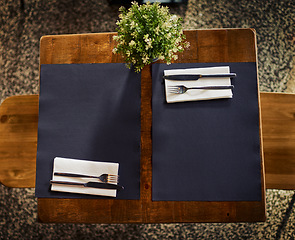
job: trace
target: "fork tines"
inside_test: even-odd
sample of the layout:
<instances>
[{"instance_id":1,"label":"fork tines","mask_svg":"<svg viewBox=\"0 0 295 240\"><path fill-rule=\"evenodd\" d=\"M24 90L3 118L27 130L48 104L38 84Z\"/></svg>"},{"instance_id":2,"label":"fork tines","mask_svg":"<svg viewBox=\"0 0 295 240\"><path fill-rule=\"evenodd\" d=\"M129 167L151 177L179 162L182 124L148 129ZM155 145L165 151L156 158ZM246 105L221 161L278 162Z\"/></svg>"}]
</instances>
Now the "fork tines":
<instances>
[{"instance_id":1,"label":"fork tines","mask_svg":"<svg viewBox=\"0 0 295 240\"><path fill-rule=\"evenodd\" d=\"M119 176L117 175L107 174L107 175L106 179L109 181L113 181L118 182L119 178Z\"/></svg>"},{"instance_id":2,"label":"fork tines","mask_svg":"<svg viewBox=\"0 0 295 240\"><path fill-rule=\"evenodd\" d=\"M169 88L168 86L169 93L182 93L182 88L178 86L170 86Z\"/></svg>"}]
</instances>

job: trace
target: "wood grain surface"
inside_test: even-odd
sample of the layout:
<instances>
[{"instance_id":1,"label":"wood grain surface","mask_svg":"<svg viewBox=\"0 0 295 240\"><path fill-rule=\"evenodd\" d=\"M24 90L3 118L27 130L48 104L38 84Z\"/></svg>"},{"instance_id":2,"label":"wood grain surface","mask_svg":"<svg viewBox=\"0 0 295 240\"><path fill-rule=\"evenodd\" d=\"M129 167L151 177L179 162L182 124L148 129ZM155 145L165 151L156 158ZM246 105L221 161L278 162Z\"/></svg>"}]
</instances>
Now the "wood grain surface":
<instances>
[{"instance_id":1,"label":"wood grain surface","mask_svg":"<svg viewBox=\"0 0 295 240\"><path fill-rule=\"evenodd\" d=\"M0 182L7 187L28 187L30 188L35 187L35 167L36 159L37 137L38 111L39 95L24 95L22 96L13 96L6 99L0 107L0 150L1 148L0 162L1 166L0 171ZM263 141L265 169L266 188L285 189L295 189L295 94L260 92L261 106Z\"/></svg>"},{"instance_id":2,"label":"wood grain surface","mask_svg":"<svg viewBox=\"0 0 295 240\"><path fill-rule=\"evenodd\" d=\"M141 107L141 195L140 200L127 200L107 199L103 200L95 199L68 199L38 198L38 218L40 222L104 223L136 223L203 222L227 222L248 221L252 222L265 220L265 196L263 152L262 150L262 201L248 202L203 202L185 201L181 202L169 201L152 201L151 191L152 175L152 168L151 157L152 153L151 126L152 118L151 99L152 95L151 66L147 66L142 70ZM197 30L185 31L188 40L191 44L190 49L180 54L177 62L256 62L256 39L255 32L251 29L218 29L214 30ZM120 56L113 54L111 50L116 45L112 38L115 33L99 33L95 34L55 35L42 37L40 45L40 64L87 63L110 63L123 62ZM36 136L34 137L34 151L31 152L36 155ZM7 141L6 137L1 141ZM1 183L3 178L1 173Z\"/></svg>"},{"instance_id":3,"label":"wood grain surface","mask_svg":"<svg viewBox=\"0 0 295 240\"><path fill-rule=\"evenodd\" d=\"M295 189L295 94L279 93L262 93L261 98L262 128L263 132L263 144L266 176L265 174L267 188L285 189Z\"/></svg>"},{"instance_id":4,"label":"wood grain surface","mask_svg":"<svg viewBox=\"0 0 295 240\"><path fill-rule=\"evenodd\" d=\"M29 95L27 96L14 96L6 99L0 106L0 182L8 187L35 187L37 141L38 113L38 95Z\"/></svg>"}]
</instances>

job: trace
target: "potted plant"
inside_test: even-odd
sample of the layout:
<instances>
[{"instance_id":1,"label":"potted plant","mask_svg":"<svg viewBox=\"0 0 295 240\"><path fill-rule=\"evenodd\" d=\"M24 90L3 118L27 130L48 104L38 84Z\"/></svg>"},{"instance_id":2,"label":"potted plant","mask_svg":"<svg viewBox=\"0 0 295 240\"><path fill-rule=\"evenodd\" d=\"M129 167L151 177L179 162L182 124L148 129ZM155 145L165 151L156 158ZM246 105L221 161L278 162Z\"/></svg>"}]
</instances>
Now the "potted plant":
<instances>
[{"instance_id":1,"label":"potted plant","mask_svg":"<svg viewBox=\"0 0 295 240\"><path fill-rule=\"evenodd\" d=\"M170 64L172 60L178 59L177 52L182 52L185 48L189 47L189 42L184 41L185 37L182 27L182 18L175 15L170 15L168 7L161 6L160 3L148 3L140 5L136 2L132 2L131 8L127 9L123 7L120 8L119 20L116 22L118 34L114 38L117 42L116 46L113 50L114 53L122 54L129 68L133 67L136 72L140 72L144 66L150 64L156 60L163 60L168 64Z\"/></svg>"}]
</instances>

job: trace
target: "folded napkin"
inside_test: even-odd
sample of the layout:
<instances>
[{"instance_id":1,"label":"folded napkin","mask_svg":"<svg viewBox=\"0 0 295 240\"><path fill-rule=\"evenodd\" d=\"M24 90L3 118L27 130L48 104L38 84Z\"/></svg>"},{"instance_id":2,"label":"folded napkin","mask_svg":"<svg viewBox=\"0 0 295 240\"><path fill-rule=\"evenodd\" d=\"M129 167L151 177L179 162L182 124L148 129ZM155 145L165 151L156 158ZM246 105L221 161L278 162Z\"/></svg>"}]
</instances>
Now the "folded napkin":
<instances>
[{"instance_id":1,"label":"folded napkin","mask_svg":"<svg viewBox=\"0 0 295 240\"><path fill-rule=\"evenodd\" d=\"M189 101L208 100L212 99L227 98L232 98L232 89L218 90L203 90L205 89L197 90L189 90L183 94L177 94L169 93L168 88L170 86L183 85L187 87L215 86L231 85L231 81L229 77L215 78L211 78L207 77L205 78L201 78L197 80L191 81L179 81L165 80L166 101L169 103ZM168 70L164 70L164 76L172 75L195 74L217 74L230 73L230 69L228 65L223 67L216 67L200 68L178 69Z\"/></svg>"},{"instance_id":2,"label":"folded napkin","mask_svg":"<svg viewBox=\"0 0 295 240\"><path fill-rule=\"evenodd\" d=\"M105 173L118 175L119 163L102 162L83 160L72 159L66 158L56 157L54 160L54 164L53 171L52 180L65 181L77 182L84 183L91 181L97 181L96 179L90 178L69 177L63 176L55 176L53 172L58 172L80 174L87 175L98 176ZM118 190L110 189L93 188L80 186L59 184L52 184L51 189L53 191L76 193L84 194L97 195L116 197L117 191Z\"/></svg>"}]
</instances>

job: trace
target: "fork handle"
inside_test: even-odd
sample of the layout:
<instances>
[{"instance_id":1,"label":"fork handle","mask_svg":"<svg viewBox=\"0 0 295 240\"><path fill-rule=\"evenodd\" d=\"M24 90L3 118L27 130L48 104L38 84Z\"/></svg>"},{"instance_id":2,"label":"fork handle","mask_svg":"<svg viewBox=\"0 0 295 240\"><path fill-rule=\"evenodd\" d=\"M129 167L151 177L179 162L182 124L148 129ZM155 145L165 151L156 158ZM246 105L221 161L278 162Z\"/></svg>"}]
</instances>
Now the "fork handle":
<instances>
[{"instance_id":1,"label":"fork handle","mask_svg":"<svg viewBox=\"0 0 295 240\"><path fill-rule=\"evenodd\" d=\"M59 176L75 177L79 177L90 178L98 178L98 176L93 176L80 174L64 173L58 172L54 172L54 175Z\"/></svg>"},{"instance_id":2,"label":"fork handle","mask_svg":"<svg viewBox=\"0 0 295 240\"><path fill-rule=\"evenodd\" d=\"M208 90L212 89L210 90L223 89L233 89L234 87L233 85L230 85L226 86L212 86L196 87L191 87L186 89L210 89Z\"/></svg>"}]
</instances>

